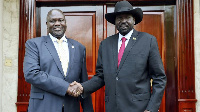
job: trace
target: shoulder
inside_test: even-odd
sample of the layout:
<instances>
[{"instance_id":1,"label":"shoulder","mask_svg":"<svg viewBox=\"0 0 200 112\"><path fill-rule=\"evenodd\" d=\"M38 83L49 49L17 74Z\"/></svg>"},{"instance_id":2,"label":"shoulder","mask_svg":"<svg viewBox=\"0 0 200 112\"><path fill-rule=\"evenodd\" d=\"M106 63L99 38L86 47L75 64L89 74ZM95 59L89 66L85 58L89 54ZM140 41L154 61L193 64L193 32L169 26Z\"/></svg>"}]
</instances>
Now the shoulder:
<instances>
[{"instance_id":1,"label":"shoulder","mask_svg":"<svg viewBox=\"0 0 200 112\"><path fill-rule=\"evenodd\" d=\"M43 45L43 41L45 40L45 36L41 36L43 37L39 37L28 39L25 44L26 47L31 47L32 48Z\"/></svg>"},{"instance_id":2,"label":"shoulder","mask_svg":"<svg viewBox=\"0 0 200 112\"><path fill-rule=\"evenodd\" d=\"M116 38L118 38L119 34L119 33L112 35L107 37L105 40L105 41L108 40L106 41L112 40Z\"/></svg>"},{"instance_id":3,"label":"shoulder","mask_svg":"<svg viewBox=\"0 0 200 112\"><path fill-rule=\"evenodd\" d=\"M157 42L157 41L156 37L150 34L145 32L141 32L137 31L138 32L138 36L139 40L144 42L147 43Z\"/></svg>"},{"instance_id":4,"label":"shoulder","mask_svg":"<svg viewBox=\"0 0 200 112\"><path fill-rule=\"evenodd\" d=\"M68 41L73 45L81 49L85 49L85 46L79 42L73 39L67 38Z\"/></svg>"},{"instance_id":5,"label":"shoulder","mask_svg":"<svg viewBox=\"0 0 200 112\"><path fill-rule=\"evenodd\" d=\"M154 39L156 39L156 37L148 33L144 32L139 32L138 30L138 34L139 38Z\"/></svg>"},{"instance_id":6,"label":"shoulder","mask_svg":"<svg viewBox=\"0 0 200 112\"><path fill-rule=\"evenodd\" d=\"M144 32L139 32L138 30L138 36L142 37L153 38L154 38L154 36L148 33Z\"/></svg>"},{"instance_id":7,"label":"shoulder","mask_svg":"<svg viewBox=\"0 0 200 112\"><path fill-rule=\"evenodd\" d=\"M154 36L148 33L144 32L138 32L138 36L140 43L143 43L145 45L149 45L150 47L154 46L158 46L157 38Z\"/></svg>"},{"instance_id":8,"label":"shoulder","mask_svg":"<svg viewBox=\"0 0 200 112\"><path fill-rule=\"evenodd\" d=\"M118 38L119 33L118 35L118 33L110 36L109 36L100 43L105 43L109 42L109 43L117 38Z\"/></svg>"},{"instance_id":9,"label":"shoulder","mask_svg":"<svg viewBox=\"0 0 200 112\"><path fill-rule=\"evenodd\" d=\"M34 42L38 43L44 41L45 37L48 37L46 36L41 36L43 37L38 37L32 38L27 40L26 43L36 43Z\"/></svg>"}]
</instances>

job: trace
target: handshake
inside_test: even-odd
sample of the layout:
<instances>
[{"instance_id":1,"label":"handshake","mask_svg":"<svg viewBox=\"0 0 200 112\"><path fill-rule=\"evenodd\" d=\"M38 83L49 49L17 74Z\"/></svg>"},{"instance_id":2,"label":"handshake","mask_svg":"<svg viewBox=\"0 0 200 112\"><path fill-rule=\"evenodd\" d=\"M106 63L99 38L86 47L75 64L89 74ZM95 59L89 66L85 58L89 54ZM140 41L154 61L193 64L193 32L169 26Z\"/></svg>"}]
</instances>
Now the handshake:
<instances>
[{"instance_id":1,"label":"handshake","mask_svg":"<svg viewBox=\"0 0 200 112\"><path fill-rule=\"evenodd\" d=\"M67 93L69 95L75 97L77 97L83 93L83 88L81 84L75 81L71 83L68 88Z\"/></svg>"}]
</instances>

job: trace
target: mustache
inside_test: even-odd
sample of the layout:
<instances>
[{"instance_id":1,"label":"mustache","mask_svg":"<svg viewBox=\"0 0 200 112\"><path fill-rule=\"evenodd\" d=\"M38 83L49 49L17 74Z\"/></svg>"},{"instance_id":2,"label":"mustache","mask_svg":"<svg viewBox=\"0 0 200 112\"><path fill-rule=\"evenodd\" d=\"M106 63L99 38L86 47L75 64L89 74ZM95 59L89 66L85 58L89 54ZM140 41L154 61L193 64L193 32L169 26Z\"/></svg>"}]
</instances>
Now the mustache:
<instances>
[{"instance_id":1,"label":"mustache","mask_svg":"<svg viewBox=\"0 0 200 112\"><path fill-rule=\"evenodd\" d=\"M128 26L128 24L126 23L120 23L119 26Z\"/></svg>"},{"instance_id":2,"label":"mustache","mask_svg":"<svg viewBox=\"0 0 200 112\"><path fill-rule=\"evenodd\" d=\"M52 28L64 28L61 26L55 26Z\"/></svg>"}]
</instances>

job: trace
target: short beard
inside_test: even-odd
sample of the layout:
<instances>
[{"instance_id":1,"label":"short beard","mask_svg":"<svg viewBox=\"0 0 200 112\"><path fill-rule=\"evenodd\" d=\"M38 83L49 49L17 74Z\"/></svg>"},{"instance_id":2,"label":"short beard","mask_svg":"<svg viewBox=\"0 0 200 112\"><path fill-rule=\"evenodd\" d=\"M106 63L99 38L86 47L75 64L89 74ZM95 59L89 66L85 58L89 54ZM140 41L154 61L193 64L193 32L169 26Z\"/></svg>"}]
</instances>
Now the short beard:
<instances>
[{"instance_id":1,"label":"short beard","mask_svg":"<svg viewBox=\"0 0 200 112\"><path fill-rule=\"evenodd\" d=\"M61 34L51 33L52 36L58 38L56 39L61 39L64 35L64 33Z\"/></svg>"},{"instance_id":2,"label":"short beard","mask_svg":"<svg viewBox=\"0 0 200 112\"><path fill-rule=\"evenodd\" d=\"M119 33L124 36L129 33L132 29L123 30L119 29L118 28Z\"/></svg>"},{"instance_id":3,"label":"short beard","mask_svg":"<svg viewBox=\"0 0 200 112\"><path fill-rule=\"evenodd\" d=\"M125 30L121 29L120 30L120 26L118 26L116 27L120 34L124 36L130 32L133 28L133 26L132 26Z\"/></svg>"}]
</instances>

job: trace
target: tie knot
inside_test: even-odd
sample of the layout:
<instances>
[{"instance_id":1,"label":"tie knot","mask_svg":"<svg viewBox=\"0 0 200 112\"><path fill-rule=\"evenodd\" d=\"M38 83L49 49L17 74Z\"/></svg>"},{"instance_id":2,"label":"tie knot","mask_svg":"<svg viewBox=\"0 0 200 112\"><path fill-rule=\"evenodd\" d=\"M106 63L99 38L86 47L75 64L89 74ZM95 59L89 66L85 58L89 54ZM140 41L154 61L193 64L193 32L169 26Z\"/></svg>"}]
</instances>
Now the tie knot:
<instances>
[{"instance_id":1,"label":"tie knot","mask_svg":"<svg viewBox=\"0 0 200 112\"><path fill-rule=\"evenodd\" d=\"M124 36L122 39L122 42L125 42L126 40L126 38Z\"/></svg>"},{"instance_id":2,"label":"tie knot","mask_svg":"<svg viewBox=\"0 0 200 112\"><path fill-rule=\"evenodd\" d=\"M60 39L56 41L59 43L57 44L60 44L64 41Z\"/></svg>"}]
</instances>

